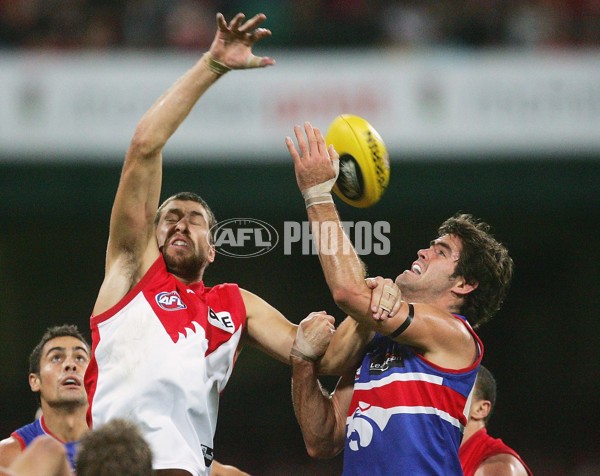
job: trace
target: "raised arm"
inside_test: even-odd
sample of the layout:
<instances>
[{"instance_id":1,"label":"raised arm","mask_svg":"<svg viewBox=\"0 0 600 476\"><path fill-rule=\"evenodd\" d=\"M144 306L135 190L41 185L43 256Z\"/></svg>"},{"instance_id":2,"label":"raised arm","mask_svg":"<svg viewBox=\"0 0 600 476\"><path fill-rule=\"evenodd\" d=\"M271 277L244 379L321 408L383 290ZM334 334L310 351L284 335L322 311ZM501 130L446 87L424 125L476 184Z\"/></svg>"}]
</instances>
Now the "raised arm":
<instances>
[{"instance_id":1,"label":"raised arm","mask_svg":"<svg viewBox=\"0 0 600 476\"><path fill-rule=\"evenodd\" d=\"M290 137L286 137L286 144L293 160L297 182L305 201L312 234L319 253L319 257L326 280L336 304L351 317L364 326L419 349L427 357L453 368L463 368L474 361L476 351L475 342L465 326L452 316L444 307L420 303L413 305L403 301L397 311L392 310L385 319L373 319L371 304L371 292L364 279L364 267L351 242L344 231L331 194L337 175L338 154L332 146L327 147L322 132L307 122L302 130L298 125L294 129L298 150ZM460 282L456 282L456 293L462 292Z\"/></svg>"},{"instance_id":2,"label":"raised arm","mask_svg":"<svg viewBox=\"0 0 600 476\"><path fill-rule=\"evenodd\" d=\"M298 185L306 201L308 218L311 225L312 236L319 252L319 257L327 284L337 305L346 313L361 323L385 334L393 331L406 316L399 311L391 311L387 319L373 319L373 312L371 300L371 290L365 281L365 266L358 256L351 242L344 231L330 192L336 179L338 155L333 146L327 147L320 131L305 123L304 128L305 138L302 129L296 125L294 129L298 144L298 151L290 137L286 137L286 144L293 159Z\"/></svg>"},{"instance_id":3,"label":"raised arm","mask_svg":"<svg viewBox=\"0 0 600 476\"><path fill-rule=\"evenodd\" d=\"M188 115L199 99L217 79L231 69L242 69L262 67L274 64L274 60L267 57L257 57L251 52L254 43L271 34L269 30L258 27L265 19L264 14L259 14L246 21L243 14L238 14L227 24L222 14L217 14L217 31L209 51L189 70L174 83L148 110L137 125L127 152L111 215L106 261L105 276L94 310L94 314L101 313L119 301L139 280L158 256L159 252L155 237L154 220L160 197L162 180L162 150L169 139Z\"/></svg>"}]
</instances>

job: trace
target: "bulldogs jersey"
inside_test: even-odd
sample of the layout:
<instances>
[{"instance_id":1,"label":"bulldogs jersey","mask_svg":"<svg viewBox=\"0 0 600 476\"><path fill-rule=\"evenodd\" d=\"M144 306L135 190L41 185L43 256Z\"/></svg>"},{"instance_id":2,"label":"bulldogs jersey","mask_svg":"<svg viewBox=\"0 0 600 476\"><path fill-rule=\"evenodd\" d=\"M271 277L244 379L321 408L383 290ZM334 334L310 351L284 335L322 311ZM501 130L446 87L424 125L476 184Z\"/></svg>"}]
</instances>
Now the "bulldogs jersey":
<instances>
[{"instance_id":1,"label":"bulldogs jersey","mask_svg":"<svg viewBox=\"0 0 600 476\"><path fill-rule=\"evenodd\" d=\"M105 312L91 318L92 356L85 379L90 401L88 420L90 426L97 427L114 418L124 418L136 422L153 450L153 469L178 468L200 475L208 474L213 452L213 440L217 419L219 396L231 375L246 317L245 307L237 284L223 284L208 289L201 282L188 285L181 282L168 272L161 255L138 284L117 305Z\"/></svg>"},{"instance_id":2,"label":"bulldogs jersey","mask_svg":"<svg viewBox=\"0 0 600 476\"><path fill-rule=\"evenodd\" d=\"M408 346L396 342L384 336L376 335L357 372L352 399L347 420L344 456L344 475L380 475L441 476L462 475L458 452L468 415L472 391L483 352L483 344L465 320L461 319L477 343L479 351L477 361L468 368L456 371L442 368L428 361Z\"/></svg>"},{"instance_id":3,"label":"bulldogs jersey","mask_svg":"<svg viewBox=\"0 0 600 476\"><path fill-rule=\"evenodd\" d=\"M22 450L23 450L32 443L35 438L44 435L50 436L64 445L66 450L69 463L72 472L75 472L75 459L78 443L77 441L73 442L65 442L53 435L45 425L42 417L29 424L22 427L14 431L11 435L14 438L20 443Z\"/></svg>"},{"instance_id":4,"label":"bulldogs jersey","mask_svg":"<svg viewBox=\"0 0 600 476\"><path fill-rule=\"evenodd\" d=\"M486 428L482 428L472 435L459 449L459 456L463 471L465 476L473 476L479 467L486 459L499 454L509 454L517 458L524 466L529 476L534 475L517 453L500 439L493 438L487 432Z\"/></svg>"}]
</instances>

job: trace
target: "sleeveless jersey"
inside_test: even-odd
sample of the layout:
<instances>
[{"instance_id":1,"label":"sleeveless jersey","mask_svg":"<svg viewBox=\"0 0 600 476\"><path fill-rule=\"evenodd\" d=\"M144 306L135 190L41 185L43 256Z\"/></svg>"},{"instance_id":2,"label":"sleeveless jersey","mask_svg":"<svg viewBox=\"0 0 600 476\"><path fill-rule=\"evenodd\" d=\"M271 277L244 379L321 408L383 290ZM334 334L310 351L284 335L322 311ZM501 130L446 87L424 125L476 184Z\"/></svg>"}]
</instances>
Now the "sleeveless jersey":
<instances>
[{"instance_id":1,"label":"sleeveless jersey","mask_svg":"<svg viewBox=\"0 0 600 476\"><path fill-rule=\"evenodd\" d=\"M153 469L177 468L186 470L195 475L208 474L213 455L213 440L217 419L219 396L232 372L242 331L246 324L246 310L239 288L234 284L224 284L209 288L201 282L185 285L168 271L161 255L137 285L115 306L102 314L91 317L92 357L86 373L85 382L89 397L88 422L91 427L97 427L114 418L125 418L138 424L153 451Z\"/></svg>"},{"instance_id":2,"label":"sleeveless jersey","mask_svg":"<svg viewBox=\"0 0 600 476\"><path fill-rule=\"evenodd\" d=\"M459 456L463 471L465 476L473 476L480 465L488 458L500 454L509 454L517 458L524 466L529 476L533 476L533 474L518 454L501 440L491 437L487 432L486 428L482 428L472 435L459 449Z\"/></svg>"},{"instance_id":3,"label":"sleeveless jersey","mask_svg":"<svg viewBox=\"0 0 600 476\"><path fill-rule=\"evenodd\" d=\"M352 398L347 419L343 472L344 476L353 475L391 476L395 475L426 476L443 476L462 475L458 452L467 419L473 387L483 353L483 346L479 338L462 316L454 316L462 321L474 338L479 350L476 362L469 367L461 370L444 369L430 362L409 347L377 334L357 371Z\"/></svg>"},{"instance_id":4,"label":"sleeveless jersey","mask_svg":"<svg viewBox=\"0 0 600 476\"><path fill-rule=\"evenodd\" d=\"M75 472L75 459L77 448L79 442L75 441L71 442L65 442L55 436L46 426L42 417L29 424L22 427L14 431L11 435L13 437L20 443L22 450L23 450L32 443L35 438L44 435L50 436L64 445L66 450L69 463L72 472Z\"/></svg>"}]
</instances>

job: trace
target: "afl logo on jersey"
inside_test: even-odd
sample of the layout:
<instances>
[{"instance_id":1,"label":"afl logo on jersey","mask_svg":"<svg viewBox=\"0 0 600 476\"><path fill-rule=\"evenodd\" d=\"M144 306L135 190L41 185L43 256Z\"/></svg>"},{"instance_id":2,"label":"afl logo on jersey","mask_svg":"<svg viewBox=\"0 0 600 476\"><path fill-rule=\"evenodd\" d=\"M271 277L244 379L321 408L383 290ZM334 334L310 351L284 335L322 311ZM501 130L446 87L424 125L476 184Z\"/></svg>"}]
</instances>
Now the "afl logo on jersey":
<instances>
[{"instance_id":1,"label":"afl logo on jersey","mask_svg":"<svg viewBox=\"0 0 600 476\"><path fill-rule=\"evenodd\" d=\"M156 295L155 299L158 305L163 309L167 311L175 311L180 310L188 308L187 307L182 300L177 291L172 291L170 292L162 292Z\"/></svg>"}]
</instances>

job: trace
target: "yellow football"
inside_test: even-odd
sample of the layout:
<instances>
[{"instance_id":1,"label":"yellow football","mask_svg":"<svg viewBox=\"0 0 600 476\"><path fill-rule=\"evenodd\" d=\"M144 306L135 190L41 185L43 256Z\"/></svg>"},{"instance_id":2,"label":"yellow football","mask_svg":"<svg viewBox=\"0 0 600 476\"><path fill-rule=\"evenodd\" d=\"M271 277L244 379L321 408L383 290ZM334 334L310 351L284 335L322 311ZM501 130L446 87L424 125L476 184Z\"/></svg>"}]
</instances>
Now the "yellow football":
<instances>
[{"instance_id":1,"label":"yellow football","mask_svg":"<svg viewBox=\"0 0 600 476\"><path fill-rule=\"evenodd\" d=\"M333 190L338 197L346 203L352 206L362 208L370 207L379 201L388 186L390 175L390 167L387 149L380 135L368 121L355 115L344 114L336 117L329 126L325 138L327 145L332 144L340 156L340 172Z\"/></svg>"}]
</instances>

